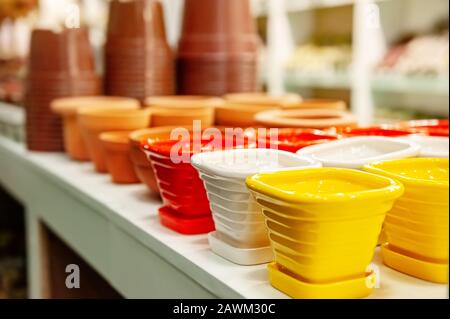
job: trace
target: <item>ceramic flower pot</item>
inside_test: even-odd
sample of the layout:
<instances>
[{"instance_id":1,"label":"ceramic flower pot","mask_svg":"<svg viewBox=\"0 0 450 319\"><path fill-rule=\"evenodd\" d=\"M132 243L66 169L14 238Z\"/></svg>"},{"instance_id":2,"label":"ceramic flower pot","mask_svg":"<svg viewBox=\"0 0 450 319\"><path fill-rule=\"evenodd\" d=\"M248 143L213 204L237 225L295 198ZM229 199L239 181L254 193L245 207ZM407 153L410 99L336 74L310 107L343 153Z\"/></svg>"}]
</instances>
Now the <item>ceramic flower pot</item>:
<instances>
[{"instance_id":1,"label":"ceramic flower pot","mask_svg":"<svg viewBox=\"0 0 450 319\"><path fill-rule=\"evenodd\" d=\"M113 183L122 184L135 184L140 182L134 170L130 155L130 148L128 136L132 132L128 131L118 131L116 132L107 132L101 133L99 137L102 144L105 155L107 169L111 175Z\"/></svg>"},{"instance_id":2,"label":"ceramic flower pot","mask_svg":"<svg viewBox=\"0 0 450 319\"><path fill-rule=\"evenodd\" d=\"M395 204L393 208L387 215L385 222L386 243L382 247L383 262L388 266L399 271L424 280L441 283L448 283L449 222L449 170L449 164L448 159L430 158L418 158L380 162L365 166L366 171L396 179L405 186L405 193Z\"/></svg>"},{"instance_id":3,"label":"ceramic flower pot","mask_svg":"<svg viewBox=\"0 0 450 319\"><path fill-rule=\"evenodd\" d=\"M269 276L272 286L296 298L356 298L368 296L372 291L375 274L368 270L386 213L392 208L396 199L403 194L403 186L391 179L355 170L331 168L298 170L255 175L247 178L247 185L262 208L275 256L275 263L269 265Z\"/></svg>"},{"instance_id":4,"label":"ceramic flower pot","mask_svg":"<svg viewBox=\"0 0 450 319\"><path fill-rule=\"evenodd\" d=\"M196 154L192 158L192 164L198 170L207 192L215 224L216 231L209 234L209 242L212 250L217 254L237 264L248 265L266 263L273 260L273 255L269 243L269 239L263 216L259 206L251 196L245 185L245 177L261 172L268 171L305 168L312 167L320 167L320 163L296 156L291 153L276 150L264 149L244 149L242 150L230 150Z\"/></svg>"},{"instance_id":5,"label":"ceramic flower pot","mask_svg":"<svg viewBox=\"0 0 450 319\"><path fill-rule=\"evenodd\" d=\"M96 96L92 96L88 97L78 97L62 98L52 101L51 106L52 111L58 114L63 118L64 130L64 142L65 150L72 159L82 161L87 161L90 159L79 128L77 116L77 111L82 108L87 108L91 107L96 108L105 108L112 109L116 108L121 109L136 109L140 106L138 101L133 99L116 97Z\"/></svg>"},{"instance_id":6,"label":"ceramic flower pot","mask_svg":"<svg viewBox=\"0 0 450 319\"><path fill-rule=\"evenodd\" d=\"M147 109L133 109L125 110L96 108L83 108L78 111L78 119L82 136L91 158L94 163L96 171L100 173L106 173L107 169L105 156L99 136L102 132L119 131L131 131L144 128L149 127L150 123L150 111Z\"/></svg>"},{"instance_id":7,"label":"ceramic flower pot","mask_svg":"<svg viewBox=\"0 0 450 319\"><path fill-rule=\"evenodd\" d=\"M404 130L387 125L377 125L379 126L357 127L349 127L338 129L338 132L346 137L367 136L373 136L394 137L399 137L411 135L411 132L407 130Z\"/></svg>"},{"instance_id":8,"label":"ceramic flower pot","mask_svg":"<svg viewBox=\"0 0 450 319\"><path fill-rule=\"evenodd\" d=\"M299 155L310 157L322 163L324 167L335 167L342 168L361 169L365 165L373 162L385 160L399 159L418 156L420 149L420 145L410 141L376 136L368 137L354 137L317 145L306 147L298 151Z\"/></svg>"},{"instance_id":9,"label":"ceramic flower pot","mask_svg":"<svg viewBox=\"0 0 450 319\"><path fill-rule=\"evenodd\" d=\"M226 143L227 138L220 129L215 129L223 138L217 145L214 135L204 139L202 136L197 137L189 131L188 141L183 137L173 140L156 140L148 139L143 142L143 149L151 164L158 183L158 187L164 204L159 210L161 224L177 232L184 234L197 234L208 233L214 230L214 224L206 192L202 182L196 170L191 163L191 158L194 154L220 149L236 147L255 147L244 140L242 144L237 138L229 147Z\"/></svg>"},{"instance_id":10,"label":"ceramic flower pot","mask_svg":"<svg viewBox=\"0 0 450 319\"><path fill-rule=\"evenodd\" d=\"M400 138L406 140L411 141L421 146L421 151L420 149L419 157L428 158L449 158L449 141L448 137L434 136L429 136L417 135L413 134L408 136L402 137Z\"/></svg>"},{"instance_id":11,"label":"ceramic flower pot","mask_svg":"<svg viewBox=\"0 0 450 319\"><path fill-rule=\"evenodd\" d=\"M324 129L334 127L338 127L353 126L357 124L356 117L352 114L344 111L329 109L288 109L284 110L278 110L266 111L256 114L254 119L257 124L267 127L290 128L288 127L297 128L305 128Z\"/></svg>"},{"instance_id":12,"label":"ceramic flower pot","mask_svg":"<svg viewBox=\"0 0 450 319\"><path fill-rule=\"evenodd\" d=\"M427 135L434 136L449 137L449 131L448 120L414 120L416 121L402 122L395 125L400 129L408 130L412 133L426 134Z\"/></svg>"},{"instance_id":13,"label":"ceramic flower pot","mask_svg":"<svg viewBox=\"0 0 450 319\"><path fill-rule=\"evenodd\" d=\"M274 137L270 132L264 137L267 145L271 143L273 148L274 147L280 150L286 151L294 153L298 151L303 148L313 145L327 143L341 138L341 136L333 132L328 132L319 130L307 129L292 129L286 128L284 129L279 129Z\"/></svg>"},{"instance_id":14,"label":"ceramic flower pot","mask_svg":"<svg viewBox=\"0 0 450 319\"><path fill-rule=\"evenodd\" d=\"M175 126L164 126L160 127L156 127L139 130L132 132L129 136L131 161L132 161L136 174L141 181L145 184L152 193L159 194L159 190L155 176L150 162L142 149L142 144L150 140L153 141L165 140L169 139L173 129L178 128Z\"/></svg>"}]
</instances>

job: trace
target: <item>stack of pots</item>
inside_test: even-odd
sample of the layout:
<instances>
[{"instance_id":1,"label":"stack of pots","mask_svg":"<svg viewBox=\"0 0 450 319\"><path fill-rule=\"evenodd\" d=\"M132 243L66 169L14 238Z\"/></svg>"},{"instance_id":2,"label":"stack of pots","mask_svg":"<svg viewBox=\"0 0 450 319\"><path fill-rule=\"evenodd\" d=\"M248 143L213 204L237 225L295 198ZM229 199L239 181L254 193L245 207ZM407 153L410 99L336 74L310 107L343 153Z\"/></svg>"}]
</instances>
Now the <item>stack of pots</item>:
<instances>
[{"instance_id":1,"label":"stack of pots","mask_svg":"<svg viewBox=\"0 0 450 319\"><path fill-rule=\"evenodd\" d=\"M55 32L48 30L34 30L32 34L25 97L27 141L28 149L36 151L60 151L64 150L63 141L62 122L60 116L52 112L50 108L51 101L61 97L85 95L96 95L100 93L100 82L95 73L94 60L86 29L66 29L60 32Z\"/></svg>"},{"instance_id":2,"label":"stack of pots","mask_svg":"<svg viewBox=\"0 0 450 319\"><path fill-rule=\"evenodd\" d=\"M240 92L253 92L259 90L258 77L258 51L259 41L250 8L249 0L185 0L183 28L179 46L177 66L178 70L178 89L180 94L185 94L221 96L227 93Z\"/></svg>"},{"instance_id":3,"label":"stack of pots","mask_svg":"<svg viewBox=\"0 0 450 319\"><path fill-rule=\"evenodd\" d=\"M132 97L142 101L148 96L163 95L169 95L174 93L174 58L171 49L167 44L162 5L158 0L141 0L123 1L115 0L110 3L109 20L105 50L105 89L107 95L111 95Z\"/></svg>"},{"instance_id":4,"label":"stack of pots","mask_svg":"<svg viewBox=\"0 0 450 319\"><path fill-rule=\"evenodd\" d=\"M382 247L382 255L384 264L399 271L421 279L439 283L448 283L449 231L449 159L427 158L405 159L371 164L365 167L366 171L396 179L404 185L405 193L395 204L393 208L387 215L384 225L386 240Z\"/></svg>"}]
</instances>

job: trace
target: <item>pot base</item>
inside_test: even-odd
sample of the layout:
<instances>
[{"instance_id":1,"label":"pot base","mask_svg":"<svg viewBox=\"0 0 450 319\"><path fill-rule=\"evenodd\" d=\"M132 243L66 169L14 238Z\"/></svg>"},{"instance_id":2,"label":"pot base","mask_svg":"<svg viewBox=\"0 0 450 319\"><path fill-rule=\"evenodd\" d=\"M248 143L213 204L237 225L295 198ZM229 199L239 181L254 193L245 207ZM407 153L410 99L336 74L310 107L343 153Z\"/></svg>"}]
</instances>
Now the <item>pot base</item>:
<instances>
[{"instance_id":1,"label":"pot base","mask_svg":"<svg viewBox=\"0 0 450 319\"><path fill-rule=\"evenodd\" d=\"M214 222L213 221L212 216L192 217L187 217L180 214L178 212L167 206L162 206L158 211L161 224L170 229L182 234L188 235L205 234L215 230Z\"/></svg>"},{"instance_id":2,"label":"pot base","mask_svg":"<svg viewBox=\"0 0 450 319\"><path fill-rule=\"evenodd\" d=\"M438 283L448 283L448 275L449 267L448 263L434 263L418 259L402 254L391 249L388 244L382 245L382 256L384 264L393 269L408 275L428 281Z\"/></svg>"},{"instance_id":3,"label":"pot base","mask_svg":"<svg viewBox=\"0 0 450 319\"><path fill-rule=\"evenodd\" d=\"M268 265L269 279L273 287L279 290L293 298L300 299L340 299L361 298L366 297L371 294L376 281L376 276L374 272L369 273L365 277L332 283L318 284L304 282L290 276L282 271L277 263L274 262Z\"/></svg>"},{"instance_id":4,"label":"pot base","mask_svg":"<svg viewBox=\"0 0 450 319\"><path fill-rule=\"evenodd\" d=\"M222 257L236 264L246 266L262 264L270 262L274 260L273 254L272 250L270 246L266 247L255 248L249 249L237 248L218 238L216 231L209 233L208 238L209 244L213 252Z\"/></svg>"}]
</instances>

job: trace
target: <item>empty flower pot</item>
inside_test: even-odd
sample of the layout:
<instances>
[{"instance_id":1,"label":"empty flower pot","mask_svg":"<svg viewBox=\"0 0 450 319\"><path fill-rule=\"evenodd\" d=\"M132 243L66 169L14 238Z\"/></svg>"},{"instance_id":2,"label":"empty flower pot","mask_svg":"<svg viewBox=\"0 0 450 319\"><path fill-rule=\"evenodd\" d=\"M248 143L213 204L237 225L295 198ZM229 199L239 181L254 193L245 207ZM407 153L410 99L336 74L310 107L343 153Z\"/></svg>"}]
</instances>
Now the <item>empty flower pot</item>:
<instances>
[{"instance_id":1,"label":"empty flower pot","mask_svg":"<svg viewBox=\"0 0 450 319\"><path fill-rule=\"evenodd\" d=\"M142 148L142 144L150 140L153 141L165 140L170 139L170 137L172 130L178 128L175 126L164 126L160 127L148 128L132 132L129 136L130 146L130 156L137 176L149 189L153 193L159 194L159 190L154 172L148 159Z\"/></svg>"},{"instance_id":2,"label":"empty flower pot","mask_svg":"<svg viewBox=\"0 0 450 319\"><path fill-rule=\"evenodd\" d=\"M377 126L359 127L349 127L341 129L337 131L346 137L365 136L376 136L393 137L397 137L406 136L411 134L411 132L407 130L404 130L390 126L382 125Z\"/></svg>"},{"instance_id":3,"label":"empty flower pot","mask_svg":"<svg viewBox=\"0 0 450 319\"><path fill-rule=\"evenodd\" d=\"M140 182L134 170L130 155L129 135L131 131L118 131L116 132L107 132L101 133L99 137L102 144L105 155L107 169L111 175L113 183L122 184L135 184Z\"/></svg>"},{"instance_id":4,"label":"empty flower pot","mask_svg":"<svg viewBox=\"0 0 450 319\"><path fill-rule=\"evenodd\" d=\"M316 168L254 175L248 178L246 184L262 207L275 257L275 263L269 265L269 276L272 286L295 298L357 298L369 296L376 280L375 273L368 270L386 213L391 209L396 199L402 195L403 187L400 183L388 178L355 170L332 168Z\"/></svg>"},{"instance_id":5,"label":"empty flower pot","mask_svg":"<svg viewBox=\"0 0 450 319\"><path fill-rule=\"evenodd\" d=\"M78 117L80 128L85 144L87 147L90 157L94 163L96 171L100 173L106 173L107 171L105 156L99 136L102 132L117 131L131 131L149 127L150 123L150 111L147 109L130 109L124 110L116 109L94 108L83 108L78 111Z\"/></svg>"},{"instance_id":6,"label":"empty flower pot","mask_svg":"<svg viewBox=\"0 0 450 319\"><path fill-rule=\"evenodd\" d=\"M419 144L421 147L419 157L428 158L449 158L449 137L419 135L414 134L401 138Z\"/></svg>"},{"instance_id":7,"label":"empty flower pot","mask_svg":"<svg viewBox=\"0 0 450 319\"><path fill-rule=\"evenodd\" d=\"M432 136L436 136L449 137L449 131L448 120L414 120L416 121L402 122L397 124L396 126L401 129L409 130L412 133L419 133L428 135Z\"/></svg>"},{"instance_id":8,"label":"empty flower pot","mask_svg":"<svg viewBox=\"0 0 450 319\"><path fill-rule=\"evenodd\" d=\"M216 231L209 234L209 242L212 250L217 254L237 264L248 265L266 263L273 260L273 255L269 243L268 235L261 209L251 196L245 185L245 178L257 173L270 171L314 167L320 167L320 163L307 159L299 157L291 153L268 149L244 149L242 150L229 150L197 154L192 157L192 164L199 172L207 192L215 224Z\"/></svg>"},{"instance_id":9,"label":"empty flower pot","mask_svg":"<svg viewBox=\"0 0 450 319\"><path fill-rule=\"evenodd\" d=\"M405 188L405 193L395 204L393 208L387 215L384 228L387 242L382 247L383 262L388 266L399 271L421 279L439 283L448 283L449 224L449 164L448 159L430 158L416 158L375 163L365 167L366 171L392 178L402 183Z\"/></svg>"},{"instance_id":10,"label":"empty flower pot","mask_svg":"<svg viewBox=\"0 0 450 319\"><path fill-rule=\"evenodd\" d=\"M277 149L294 153L301 149L312 145L321 144L329 142L334 141L340 138L340 135L331 132L327 132L319 130L307 129L292 129L287 128L283 129L279 129L275 134L268 133L264 138L266 139L266 143L272 145L271 148L277 148Z\"/></svg>"},{"instance_id":11,"label":"empty flower pot","mask_svg":"<svg viewBox=\"0 0 450 319\"><path fill-rule=\"evenodd\" d=\"M54 112L62 116L64 127L64 142L65 150L72 159L82 161L86 161L90 159L87 149L81 135L77 117L77 111L82 108L87 108L92 107L97 109L100 108L106 108L111 109L115 108L122 109L135 109L139 107L139 103L137 100L117 97L95 96L91 96L89 97L78 97L62 98L52 101L51 107Z\"/></svg>"},{"instance_id":12,"label":"empty flower pot","mask_svg":"<svg viewBox=\"0 0 450 319\"><path fill-rule=\"evenodd\" d=\"M227 137L223 138L223 132L215 128L221 139L216 143L217 135L205 137L200 136L208 131L202 131L199 137L195 132L190 133L187 129L188 136L183 136L173 140L154 140L148 139L143 142L143 148L153 168L164 205L159 210L160 221L165 226L177 232L184 234L195 234L208 233L214 230L214 225L206 192L198 173L191 163L191 158L193 154L233 147L246 147L246 141L241 145L239 141L233 139L233 144L227 145Z\"/></svg>"},{"instance_id":13,"label":"empty flower pot","mask_svg":"<svg viewBox=\"0 0 450 319\"><path fill-rule=\"evenodd\" d=\"M201 125L204 127L208 127L214 125L214 116L215 108L223 104L222 100L218 98L201 96L169 96L165 97L155 97L147 99L145 105L149 107L152 111L152 127L177 125L185 127L193 125L193 121L201 121Z\"/></svg>"},{"instance_id":14,"label":"empty flower pot","mask_svg":"<svg viewBox=\"0 0 450 319\"><path fill-rule=\"evenodd\" d=\"M343 111L347 110L347 104L343 101L339 100L327 99L310 99L308 100L302 100L297 102L292 100L285 101L281 104L282 108L293 109L327 109Z\"/></svg>"},{"instance_id":15,"label":"empty flower pot","mask_svg":"<svg viewBox=\"0 0 450 319\"><path fill-rule=\"evenodd\" d=\"M329 109L286 109L284 110L272 110L261 112L255 115L255 122L260 125L267 127L290 128L305 128L324 129L334 127L339 127L352 126L357 124L356 116L348 112L339 110Z\"/></svg>"},{"instance_id":16,"label":"empty flower pot","mask_svg":"<svg viewBox=\"0 0 450 319\"><path fill-rule=\"evenodd\" d=\"M369 136L367 137L356 137L348 138L323 144L315 145L306 147L298 151L298 155L308 156L322 163L324 167L335 167L342 168L361 169L364 165L379 161L386 160L399 159L417 156L421 149L419 145L411 141L375 136Z\"/></svg>"}]
</instances>

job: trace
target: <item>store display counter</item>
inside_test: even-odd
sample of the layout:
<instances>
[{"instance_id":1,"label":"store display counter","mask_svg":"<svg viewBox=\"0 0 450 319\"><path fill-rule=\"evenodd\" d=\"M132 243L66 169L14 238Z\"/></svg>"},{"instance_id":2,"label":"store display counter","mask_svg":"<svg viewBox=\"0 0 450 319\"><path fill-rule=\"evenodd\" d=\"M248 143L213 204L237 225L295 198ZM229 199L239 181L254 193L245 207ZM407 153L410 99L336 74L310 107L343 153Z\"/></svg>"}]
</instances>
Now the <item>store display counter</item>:
<instances>
[{"instance_id":1,"label":"store display counter","mask_svg":"<svg viewBox=\"0 0 450 319\"><path fill-rule=\"evenodd\" d=\"M120 293L128 298L288 298L284 294L271 287L268 281L266 265L252 266L238 266L214 254L208 246L207 235L183 236L161 226L158 220L157 211L161 204L159 200L150 196L144 185L121 186L111 183L109 175L95 173L92 163L80 163L72 161L64 154L28 152L23 145L0 136L0 184L26 206L27 211L28 261L31 298L45 298L45 264L42 257L42 239L39 233L39 226L42 222L73 249ZM448 298L448 287L419 280L382 266L378 250L374 261L375 269L380 275L380 287L374 291L370 298Z\"/></svg>"}]
</instances>

